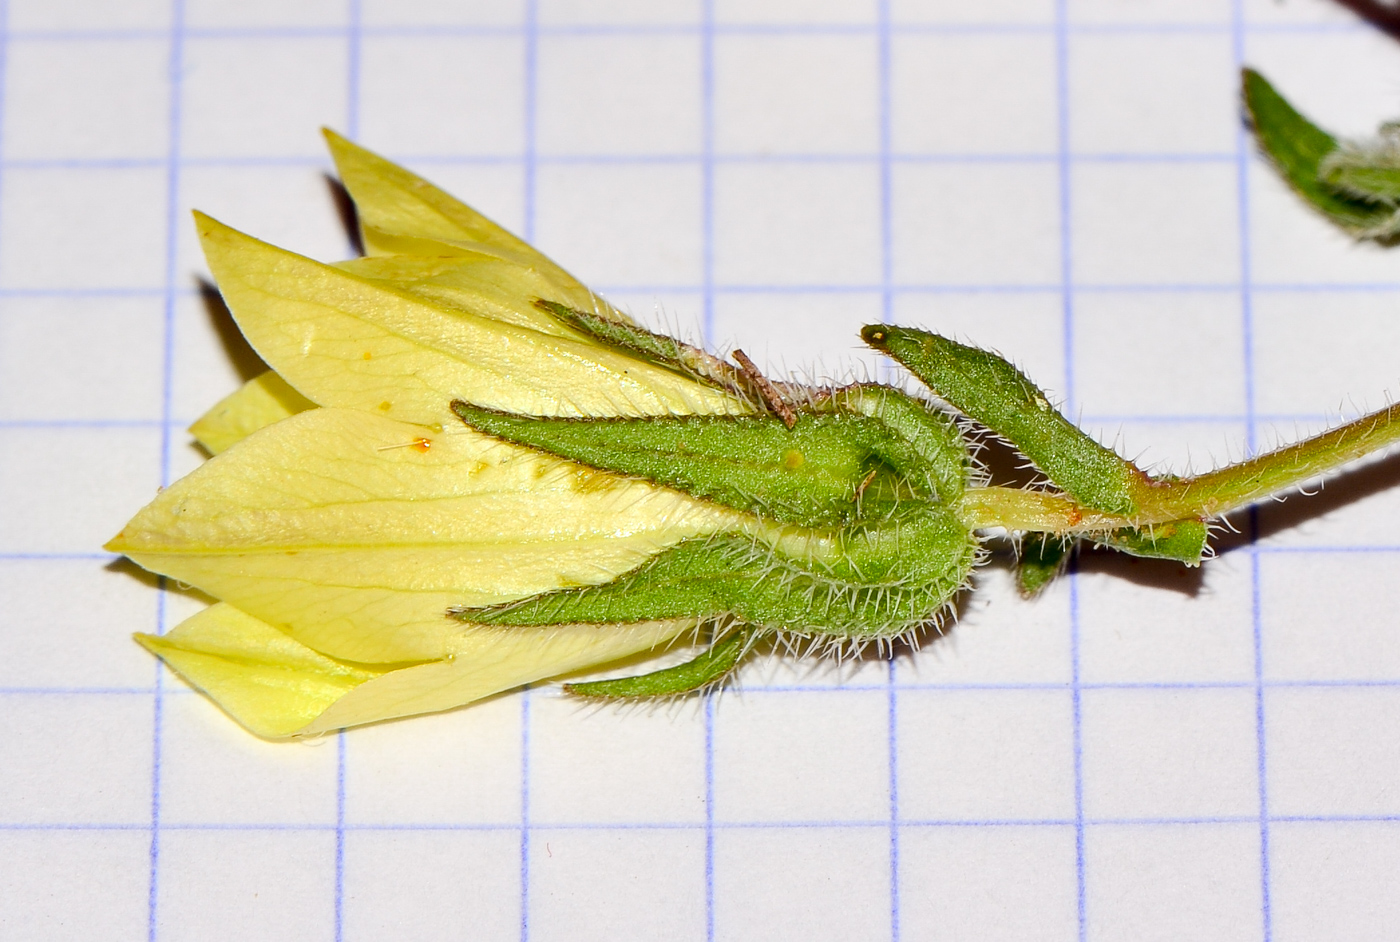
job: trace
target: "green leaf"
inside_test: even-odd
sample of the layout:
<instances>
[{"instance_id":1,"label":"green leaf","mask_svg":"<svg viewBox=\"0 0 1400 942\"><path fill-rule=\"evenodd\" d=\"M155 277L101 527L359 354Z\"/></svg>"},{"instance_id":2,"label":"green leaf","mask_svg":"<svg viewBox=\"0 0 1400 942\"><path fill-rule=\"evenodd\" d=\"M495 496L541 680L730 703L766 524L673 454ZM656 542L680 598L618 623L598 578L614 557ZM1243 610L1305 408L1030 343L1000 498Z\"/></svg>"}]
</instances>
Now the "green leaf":
<instances>
[{"instance_id":1,"label":"green leaf","mask_svg":"<svg viewBox=\"0 0 1400 942\"><path fill-rule=\"evenodd\" d=\"M862 329L862 338L874 348L895 358L945 401L1010 442L1071 497L1088 508L1129 517L1137 511L1137 490L1147 477L1130 462L1093 440L1051 405L1047 396L1013 365L993 353L956 342L922 330L874 324Z\"/></svg>"},{"instance_id":2,"label":"green leaf","mask_svg":"<svg viewBox=\"0 0 1400 942\"><path fill-rule=\"evenodd\" d=\"M1024 539L1017 567L1018 584L1021 594L1028 598L1038 594L1048 583L1061 574L1075 545L1085 538L1100 546L1137 557L1175 560L1194 566L1199 565L1206 549L1210 528L1200 520L1183 520L1137 528L1127 527L1081 537L1067 537L1049 533L1030 533Z\"/></svg>"},{"instance_id":3,"label":"green leaf","mask_svg":"<svg viewBox=\"0 0 1400 942\"><path fill-rule=\"evenodd\" d=\"M1022 544L1016 571L1019 591L1023 597L1029 598L1036 595L1063 572L1073 546L1076 541L1046 533L1031 533L1026 536Z\"/></svg>"},{"instance_id":4,"label":"green leaf","mask_svg":"<svg viewBox=\"0 0 1400 942\"><path fill-rule=\"evenodd\" d=\"M1400 128L1393 123L1381 126L1379 135L1374 140L1362 142L1344 142L1323 160L1319 169L1319 176L1328 185L1345 195L1394 210L1400 201Z\"/></svg>"},{"instance_id":5,"label":"green leaf","mask_svg":"<svg viewBox=\"0 0 1400 942\"><path fill-rule=\"evenodd\" d=\"M564 688L568 693L586 697L610 699L634 699L671 696L710 687L730 673L748 649L752 632L737 628L715 642L696 657L684 663L642 675L607 680L566 684Z\"/></svg>"},{"instance_id":6,"label":"green leaf","mask_svg":"<svg viewBox=\"0 0 1400 942\"><path fill-rule=\"evenodd\" d=\"M1391 209L1346 194L1322 178L1320 172L1323 161L1339 147L1337 139L1311 122L1301 114L1259 73L1245 68L1242 75L1243 98L1258 142L1288 184L1315 208L1336 224L1356 235L1363 235L1384 226L1392 215Z\"/></svg>"},{"instance_id":7,"label":"green leaf","mask_svg":"<svg viewBox=\"0 0 1400 942\"><path fill-rule=\"evenodd\" d=\"M1200 520L1188 519L1135 528L1122 528L1101 536L1097 535L1091 537L1099 544L1138 557L1174 560L1193 566L1199 565L1207 546L1209 527Z\"/></svg>"}]
</instances>

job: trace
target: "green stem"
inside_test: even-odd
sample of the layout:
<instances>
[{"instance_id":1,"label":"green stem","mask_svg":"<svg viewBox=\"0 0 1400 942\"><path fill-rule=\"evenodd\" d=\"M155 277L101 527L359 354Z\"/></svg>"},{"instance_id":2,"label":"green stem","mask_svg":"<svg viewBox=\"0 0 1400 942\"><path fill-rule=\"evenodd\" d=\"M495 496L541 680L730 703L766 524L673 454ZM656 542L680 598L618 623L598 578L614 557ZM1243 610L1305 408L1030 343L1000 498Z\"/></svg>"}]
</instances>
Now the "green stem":
<instances>
[{"instance_id":1,"label":"green stem","mask_svg":"<svg viewBox=\"0 0 1400 942\"><path fill-rule=\"evenodd\" d=\"M1012 530L1070 535L1091 535L1128 526L1139 528L1185 520L1217 518L1339 468L1347 463L1400 441L1400 405L1392 405L1329 431L1236 464L1190 478L1149 478L1136 484L1133 495L1136 512L1130 517L1104 513L1083 507L1065 494L994 486L968 489L957 507L958 518L971 529L1002 527Z\"/></svg>"},{"instance_id":2,"label":"green stem","mask_svg":"<svg viewBox=\"0 0 1400 942\"><path fill-rule=\"evenodd\" d=\"M1191 478L1154 480L1139 489L1140 515L1136 524L1161 522L1188 517L1217 517L1276 494L1338 468L1347 463L1400 441L1400 405L1392 405L1329 431L1236 464Z\"/></svg>"},{"instance_id":3,"label":"green stem","mask_svg":"<svg viewBox=\"0 0 1400 942\"><path fill-rule=\"evenodd\" d=\"M1059 535L1085 535L1119 528L1132 523L1128 518L1087 509L1062 493L1027 490L1001 486L969 487L955 509L958 518L969 529L1005 528L1009 530L1053 533Z\"/></svg>"}]
</instances>

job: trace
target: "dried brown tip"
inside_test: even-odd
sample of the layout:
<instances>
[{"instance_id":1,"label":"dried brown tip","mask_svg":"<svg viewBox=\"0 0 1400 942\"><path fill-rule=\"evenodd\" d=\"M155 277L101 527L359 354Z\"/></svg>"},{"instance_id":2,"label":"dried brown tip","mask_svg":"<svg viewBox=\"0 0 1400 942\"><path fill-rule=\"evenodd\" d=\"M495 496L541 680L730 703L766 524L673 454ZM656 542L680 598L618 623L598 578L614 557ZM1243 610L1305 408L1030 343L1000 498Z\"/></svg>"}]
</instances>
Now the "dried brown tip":
<instances>
[{"instance_id":1,"label":"dried brown tip","mask_svg":"<svg viewBox=\"0 0 1400 942\"><path fill-rule=\"evenodd\" d=\"M781 395L772 382L759 371L751 359L740 349L734 349L733 358L738 362L740 371L763 400L770 410L780 418L788 429L792 429L797 421L797 415Z\"/></svg>"}]
</instances>

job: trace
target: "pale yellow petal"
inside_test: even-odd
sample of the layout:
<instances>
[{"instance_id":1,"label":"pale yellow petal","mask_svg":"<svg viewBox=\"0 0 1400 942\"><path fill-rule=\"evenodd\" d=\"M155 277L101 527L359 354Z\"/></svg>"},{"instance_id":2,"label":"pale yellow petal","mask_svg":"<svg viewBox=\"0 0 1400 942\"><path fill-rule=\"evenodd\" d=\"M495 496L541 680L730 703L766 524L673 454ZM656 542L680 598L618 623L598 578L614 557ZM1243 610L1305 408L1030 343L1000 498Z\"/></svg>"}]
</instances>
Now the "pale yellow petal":
<instances>
[{"instance_id":1,"label":"pale yellow petal","mask_svg":"<svg viewBox=\"0 0 1400 942\"><path fill-rule=\"evenodd\" d=\"M470 241L449 241L390 234L368 227L362 227L364 238L377 248L367 257L340 264L353 265L361 263L372 264L379 259L429 259L443 263L491 260L509 268L528 273L545 286L537 295L573 308L634 325L633 319L613 306L586 286L532 249L526 252Z\"/></svg>"},{"instance_id":2,"label":"pale yellow petal","mask_svg":"<svg viewBox=\"0 0 1400 942\"><path fill-rule=\"evenodd\" d=\"M193 685L202 690L253 733L270 738L286 737L305 727L353 689L382 673L347 665L314 652L275 629L229 605L219 603L191 617L163 636L139 634L134 637Z\"/></svg>"},{"instance_id":3,"label":"pale yellow petal","mask_svg":"<svg viewBox=\"0 0 1400 942\"><path fill-rule=\"evenodd\" d=\"M440 661L374 669L322 656L262 621L222 602L186 620L164 636L136 635L136 639L255 734L274 739L306 735L408 715L450 709L528 683L591 668L663 646L695 625L691 620L677 620L621 626L568 625L549 628L469 628L464 630L453 653Z\"/></svg>"},{"instance_id":4,"label":"pale yellow petal","mask_svg":"<svg viewBox=\"0 0 1400 942\"><path fill-rule=\"evenodd\" d=\"M475 628L462 636L457 653L448 659L389 672L354 689L298 733L304 735L396 717L448 709L529 683L600 666L606 663L661 647L694 628L694 620L669 620L627 625L569 625L539 628Z\"/></svg>"},{"instance_id":5,"label":"pale yellow petal","mask_svg":"<svg viewBox=\"0 0 1400 942\"><path fill-rule=\"evenodd\" d=\"M536 307L533 300L541 298L572 306L572 300L536 271L490 256L441 257L400 255L365 257L335 264L336 268L364 278L383 281L432 303L445 304L467 313L487 317L559 337L578 337L557 319Z\"/></svg>"},{"instance_id":6,"label":"pale yellow petal","mask_svg":"<svg viewBox=\"0 0 1400 942\"><path fill-rule=\"evenodd\" d=\"M325 128L324 134L342 182L354 201L361 223L389 234L447 241L473 241L535 256L551 267L556 267L528 244L465 204L420 177Z\"/></svg>"},{"instance_id":7,"label":"pale yellow petal","mask_svg":"<svg viewBox=\"0 0 1400 942\"><path fill-rule=\"evenodd\" d=\"M268 371L248 381L238 390L221 400L190 426L188 431L212 454L218 454L257 430L296 413L317 407L299 393L274 372Z\"/></svg>"},{"instance_id":8,"label":"pale yellow petal","mask_svg":"<svg viewBox=\"0 0 1400 942\"><path fill-rule=\"evenodd\" d=\"M583 284L529 244L429 182L328 130L324 132L343 184L355 202L364 245L369 255L435 256L482 253L493 255L535 272L555 286L556 300L576 308L624 320L630 320L594 295Z\"/></svg>"},{"instance_id":9,"label":"pale yellow petal","mask_svg":"<svg viewBox=\"0 0 1400 942\"><path fill-rule=\"evenodd\" d=\"M591 340L557 336L428 300L382 280L373 280L281 250L197 214L204 250L224 297L246 337L263 358L294 387L319 405L361 409L424 425L456 423L448 407L453 397L508 411L545 415L724 414L748 408L726 393Z\"/></svg>"},{"instance_id":10,"label":"pale yellow petal","mask_svg":"<svg viewBox=\"0 0 1400 942\"><path fill-rule=\"evenodd\" d=\"M350 410L316 409L267 427L172 485L139 513L108 546L141 564L238 606L329 655L368 663L445 657L463 626L445 616L448 606L500 603L568 585L603 584L682 538L744 527L747 516L647 483L583 469L563 460L497 442L460 426L439 433Z\"/></svg>"}]
</instances>

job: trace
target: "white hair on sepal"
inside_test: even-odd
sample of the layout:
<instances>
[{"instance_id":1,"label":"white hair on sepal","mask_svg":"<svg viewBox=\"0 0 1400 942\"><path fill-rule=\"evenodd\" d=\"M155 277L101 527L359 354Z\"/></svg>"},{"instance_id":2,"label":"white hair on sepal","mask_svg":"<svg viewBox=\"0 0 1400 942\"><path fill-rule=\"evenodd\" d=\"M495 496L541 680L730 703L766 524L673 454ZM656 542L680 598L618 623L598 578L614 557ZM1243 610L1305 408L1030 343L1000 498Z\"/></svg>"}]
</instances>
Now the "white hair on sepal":
<instances>
[{"instance_id":1,"label":"white hair on sepal","mask_svg":"<svg viewBox=\"0 0 1400 942\"><path fill-rule=\"evenodd\" d=\"M681 643L685 633L672 640L656 658L645 662L645 669L639 675L635 658L629 659L629 667L587 676L586 681L630 678L681 665L703 655L710 648L736 631L745 632L744 644L732 667L710 682L689 690L650 696L600 696L566 692L571 699L592 701L597 708L636 710L651 713L657 710L676 710L680 704L700 704L711 695L732 687L738 688L737 675L750 660L750 655L772 635L763 629L745 625L729 614L698 619L687 640Z\"/></svg>"}]
</instances>

